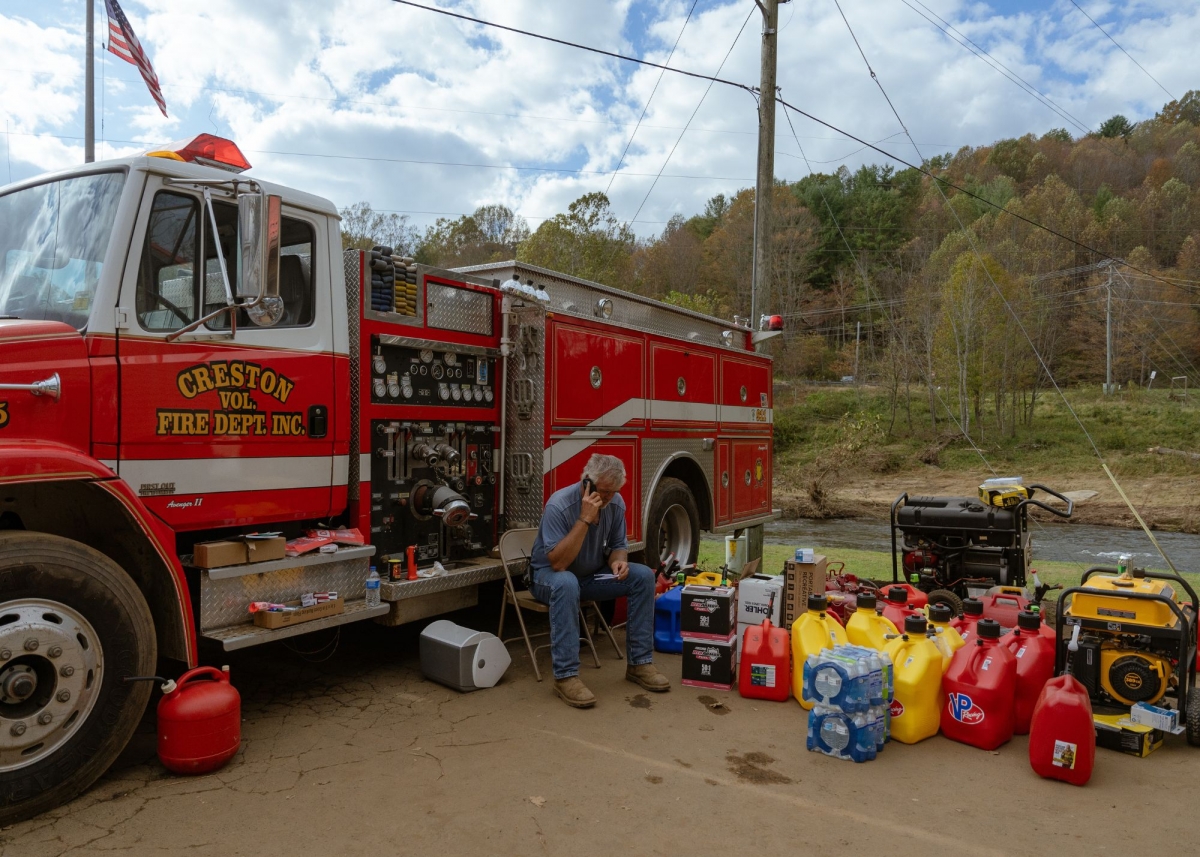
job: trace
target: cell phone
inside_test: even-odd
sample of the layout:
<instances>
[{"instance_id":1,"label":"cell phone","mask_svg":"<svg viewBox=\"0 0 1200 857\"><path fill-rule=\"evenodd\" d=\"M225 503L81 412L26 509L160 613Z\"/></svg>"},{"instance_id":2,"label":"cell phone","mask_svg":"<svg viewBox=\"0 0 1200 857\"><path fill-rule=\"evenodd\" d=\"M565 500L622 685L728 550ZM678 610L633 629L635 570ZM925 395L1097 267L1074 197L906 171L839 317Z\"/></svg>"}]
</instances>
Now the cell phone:
<instances>
[{"instance_id":1,"label":"cell phone","mask_svg":"<svg viewBox=\"0 0 1200 857\"><path fill-rule=\"evenodd\" d=\"M588 477L584 477L582 481L585 495L596 491L595 483Z\"/></svg>"}]
</instances>

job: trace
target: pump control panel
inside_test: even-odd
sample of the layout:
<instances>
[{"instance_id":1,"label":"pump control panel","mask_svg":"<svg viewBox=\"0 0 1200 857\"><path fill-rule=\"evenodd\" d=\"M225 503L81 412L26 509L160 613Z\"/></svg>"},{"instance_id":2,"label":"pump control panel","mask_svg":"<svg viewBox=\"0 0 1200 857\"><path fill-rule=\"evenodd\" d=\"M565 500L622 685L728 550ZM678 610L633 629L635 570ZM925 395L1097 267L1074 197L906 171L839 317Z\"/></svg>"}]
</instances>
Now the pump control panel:
<instances>
[{"instance_id":1,"label":"pump control panel","mask_svg":"<svg viewBox=\"0 0 1200 857\"><path fill-rule=\"evenodd\" d=\"M481 354L466 353L445 345L437 349L401 346L381 343L376 336L371 352L371 403L376 404L406 404L491 409L496 401L495 359Z\"/></svg>"}]
</instances>

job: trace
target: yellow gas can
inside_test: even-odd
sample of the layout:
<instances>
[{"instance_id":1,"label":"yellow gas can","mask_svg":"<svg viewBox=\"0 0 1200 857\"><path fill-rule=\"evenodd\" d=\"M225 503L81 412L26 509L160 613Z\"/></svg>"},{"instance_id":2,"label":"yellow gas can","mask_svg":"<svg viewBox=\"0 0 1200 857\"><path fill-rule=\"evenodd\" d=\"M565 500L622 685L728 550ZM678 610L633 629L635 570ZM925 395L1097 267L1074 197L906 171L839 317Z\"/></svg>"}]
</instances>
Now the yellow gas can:
<instances>
[{"instance_id":1,"label":"yellow gas can","mask_svg":"<svg viewBox=\"0 0 1200 857\"><path fill-rule=\"evenodd\" d=\"M914 744L938 733L940 725L941 711L944 704L942 685L943 657L938 645L927 634L927 620L920 615L906 617L904 634L889 643L886 652L892 660L894 673L894 699L891 705L891 737L903 743Z\"/></svg>"},{"instance_id":2,"label":"yellow gas can","mask_svg":"<svg viewBox=\"0 0 1200 857\"><path fill-rule=\"evenodd\" d=\"M943 673L948 667L951 659L956 651L963 646L965 642L959 632L950 623L953 617L953 612L948 605L939 603L930 605L928 609L930 628L936 630L935 642L942 653L943 659Z\"/></svg>"},{"instance_id":3,"label":"yellow gas can","mask_svg":"<svg viewBox=\"0 0 1200 857\"><path fill-rule=\"evenodd\" d=\"M809 655L824 649L849 643L846 630L827 612L828 598L822 593L808 596L807 611L796 619L791 628L791 640L793 669L792 673L793 695L803 708L811 710L812 704L803 699L803 668Z\"/></svg>"},{"instance_id":4,"label":"yellow gas can","mask_svg":"<svg viewBox=\"0 0 1200 857\"><path fill-rule=\"evenodd\" d=\"M851 644L883 651L891 640L899 635L897 628L889 619L876 612L876 595L864 593L857 596L857 608L846 622L846 634Z\"/></svg>"}]
</instances>

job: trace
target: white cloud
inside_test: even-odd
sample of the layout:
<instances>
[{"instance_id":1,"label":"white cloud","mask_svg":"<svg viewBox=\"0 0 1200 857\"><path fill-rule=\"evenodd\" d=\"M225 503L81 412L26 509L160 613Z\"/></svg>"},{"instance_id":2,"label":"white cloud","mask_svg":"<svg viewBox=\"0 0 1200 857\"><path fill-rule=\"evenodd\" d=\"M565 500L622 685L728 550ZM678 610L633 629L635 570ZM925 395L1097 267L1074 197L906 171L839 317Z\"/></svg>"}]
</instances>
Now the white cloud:
<instances>
[{"instance_id":1,"label":"white cloud","mask_svg":"<svg viewBox=\"0 0 1200 857\"><path fill-rule=\"evenodd\" d=\"M247 153L257 174L327 196L341 206L364 198L381 210L459 213L499 200L534 218L562 212L577 195L606 187L660 72L381 0L213 0L199 5L167 0L128 0L124 7L158 71L172 118L161 117L132 66L105 58L104 154L129 152L202 131L232 136ZM859 41L924 155L1071 124L1015 86L900 1L841 0ZM1027 12L960 0L925 0L925 5L1091 128L1115 113L1146 119L1168 99L1160 89L1067 1ZM82 113L82 21L77 1L10 0L0 18L0 121L8 120L14 177L81 161ZM794 1L781 9L779 83L787 100L867 140L880 140L900 131L834 6ZM699 211L709 196L749 185L755 172L756 104L746 92L715 85L639 215L638 232L655 232L673 214ZM543 0L439 0L465 14L663 62L687 15L691 0L633 0L547 3ZM1192 86L1187 58L1200 38L1200 8L1136 0L1127 4L1082 4L1147 70L1178 96ZM668 72L661 82L611 190L615 211L632 218L708 84ZM704 1L689 21L670 64L703 73L716 71L753 4L750 0ZM814 169L882 160L881 156L797 116L792 119ZM720 76L757 84L760 22L756 11ZM781 111L778 118L777 175L795 179L807 172ZM450 161L462 164L547 166L596 172L538 172L395 162ZM891 137L883 148L907 158L916 157L904 137ZM413 214L416 223L431 222L436 215ZM354 156L365 160L275 153Z\"/></svg>"}]
</instances>

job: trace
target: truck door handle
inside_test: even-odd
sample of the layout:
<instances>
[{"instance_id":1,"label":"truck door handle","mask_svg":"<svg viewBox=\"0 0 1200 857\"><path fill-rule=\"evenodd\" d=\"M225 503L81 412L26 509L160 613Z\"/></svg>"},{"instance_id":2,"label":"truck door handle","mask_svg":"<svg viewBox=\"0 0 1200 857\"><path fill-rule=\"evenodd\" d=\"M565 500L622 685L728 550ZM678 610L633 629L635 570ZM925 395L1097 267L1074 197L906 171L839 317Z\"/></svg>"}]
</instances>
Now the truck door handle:
<instances>
[{"instance_id":1,"label":"truck door handle","mask_svg":"<svg viewBox=\"0 0 1200 857\"><path fill-rule=\"evenodd\" d=\"M57 400L61 394L61 382L58 373L54 373L50 378L28 384L8 384L0 383L0 390L27 391L36 396L47 395Z\"/></svg>"},{"instance_id":2,"label":"truck door handle","mask_svg":"<svg viewBox=\"0 0 1200 857\"><path fill-rule=\"evenodd\" d=\"M310 438L322 438L326 436L328 428L328 410L326 406L322 405L313 405L308 408L308 416L307 433Z\"/></svg>"}]
</instances>

